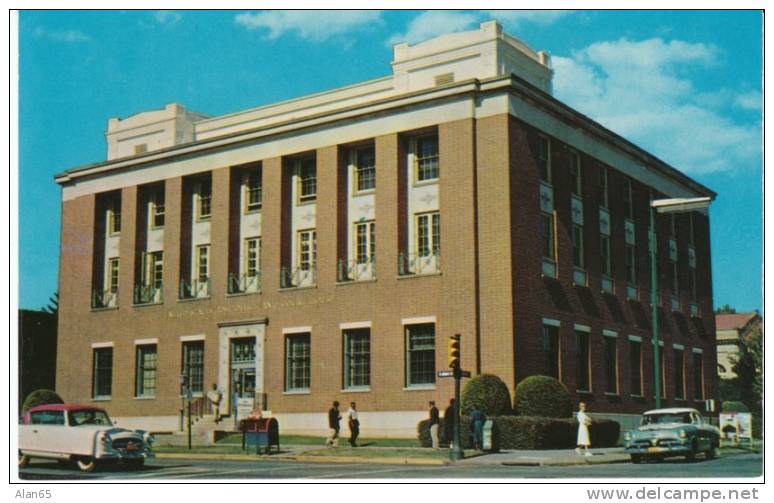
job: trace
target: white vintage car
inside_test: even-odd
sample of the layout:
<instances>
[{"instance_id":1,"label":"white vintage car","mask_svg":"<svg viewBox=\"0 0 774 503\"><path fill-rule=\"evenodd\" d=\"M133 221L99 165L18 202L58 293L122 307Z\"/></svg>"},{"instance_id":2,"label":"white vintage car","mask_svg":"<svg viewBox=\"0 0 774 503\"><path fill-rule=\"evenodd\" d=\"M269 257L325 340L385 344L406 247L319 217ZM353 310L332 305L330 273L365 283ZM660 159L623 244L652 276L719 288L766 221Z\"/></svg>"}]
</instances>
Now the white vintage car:
<instances>
[{"instance_id":1,"label":"white vintage car","mask_svg":"<svg viewBox=\"0 0 774 503\"><path fill-rule=\"evenodd\" d=\"M33 407L25 414L19 427L19 467L27 466L31 458L44 458L76 463L80 471L91 472L99 463L117 462L136 467L144 464L146 458L155 456L150 449L154 438L150 433L140 430L131 430L115 427L105 410L89 405L61 404L48 404Z\"/></svg>"}]
</instances>

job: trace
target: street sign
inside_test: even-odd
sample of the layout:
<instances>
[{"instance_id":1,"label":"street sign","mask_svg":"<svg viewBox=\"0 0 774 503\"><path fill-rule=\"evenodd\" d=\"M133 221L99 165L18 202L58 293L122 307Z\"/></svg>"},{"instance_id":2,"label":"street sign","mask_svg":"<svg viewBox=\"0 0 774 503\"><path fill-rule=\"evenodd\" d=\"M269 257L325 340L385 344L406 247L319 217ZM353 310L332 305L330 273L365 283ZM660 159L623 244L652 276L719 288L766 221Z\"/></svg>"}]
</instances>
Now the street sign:
<instances>
[{"instance_id":1,"label":"street sign","mask_svg":"<svg viewBox=\"0 0 774 503\"><path fill-rule=\"evenodd\" d=\"M454 371L438 371L437 374L438 377L454 377ZM469 371L460 371L460 376L463 377L470 378L471 376L471 372Z\"/></svg>"}]
</instances>

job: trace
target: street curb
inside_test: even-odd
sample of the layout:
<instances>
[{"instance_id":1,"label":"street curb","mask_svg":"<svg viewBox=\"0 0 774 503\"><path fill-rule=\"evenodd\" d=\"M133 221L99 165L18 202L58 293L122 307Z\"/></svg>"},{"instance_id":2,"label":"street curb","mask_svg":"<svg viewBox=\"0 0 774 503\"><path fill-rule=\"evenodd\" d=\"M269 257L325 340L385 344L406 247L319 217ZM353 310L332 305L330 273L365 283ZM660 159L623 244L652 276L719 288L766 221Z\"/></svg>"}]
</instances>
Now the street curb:
<instances>
[{"instance_id":1,"label":"street curb","mask_svg":"<svg viewBox=\"0 0 774 503\"><path fill-rule=\"evenodd\" d=\"M268 461L291 461L325 463L360 464L382 464L415 465L434 465L438 466L452 464L449 460L398 457L394 458L368 458L349 456L320 456L298 455L279 455L267 457L258 457L254 455L230 454L164 453L156 453L156 459L185 459L227 461L251 461L255 462Z\"/></svg>"}]
</instances>

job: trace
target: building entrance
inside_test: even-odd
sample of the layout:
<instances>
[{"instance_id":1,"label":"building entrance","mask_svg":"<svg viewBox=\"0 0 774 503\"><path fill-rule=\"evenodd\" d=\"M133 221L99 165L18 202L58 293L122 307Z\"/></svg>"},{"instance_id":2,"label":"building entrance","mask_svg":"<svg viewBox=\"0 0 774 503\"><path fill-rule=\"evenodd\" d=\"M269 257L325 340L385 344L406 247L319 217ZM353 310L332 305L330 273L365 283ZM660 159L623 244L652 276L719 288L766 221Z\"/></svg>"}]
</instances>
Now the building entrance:
<instances>
[{"instance_id":1,"label":"building entrance","mask_svg":"<svg viewBox=\"0 0 774 503\"><path fill-rule=\"evenodd\" d=\"M255 360L255 337L231 339L230 356L231 390L233 398L233 408L238 417L245 417L250 414L255 404L256 375Z\"/></svg>"}]
</instances>

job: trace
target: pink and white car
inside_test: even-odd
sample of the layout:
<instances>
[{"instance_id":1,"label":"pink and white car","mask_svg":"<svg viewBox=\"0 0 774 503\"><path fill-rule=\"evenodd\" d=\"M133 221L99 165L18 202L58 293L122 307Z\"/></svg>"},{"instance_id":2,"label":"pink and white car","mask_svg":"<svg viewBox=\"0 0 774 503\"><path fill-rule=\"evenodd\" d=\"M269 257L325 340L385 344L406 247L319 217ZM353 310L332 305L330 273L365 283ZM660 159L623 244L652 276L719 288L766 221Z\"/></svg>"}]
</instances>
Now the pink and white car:
<instances>
[{"instance_id":1,"label":"pink and white car","mask_svg":"<svg viewBox=\"0 0 774 503\"><path fill-rule=\"evenodd\" d=\"M141 466L147 458L155 456L151 450L153 435L142 430L131 430L115 427L105 410L89 405L65 404L49 404L33 407L25 414L19 427L19 467L26 466L32 457L75 462L80 470L90 472L100 463L121 462L128 466Z\"/></svg>"}]
</instances>

